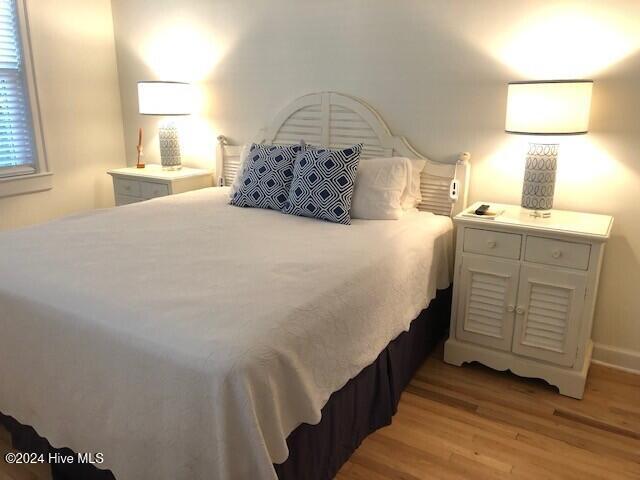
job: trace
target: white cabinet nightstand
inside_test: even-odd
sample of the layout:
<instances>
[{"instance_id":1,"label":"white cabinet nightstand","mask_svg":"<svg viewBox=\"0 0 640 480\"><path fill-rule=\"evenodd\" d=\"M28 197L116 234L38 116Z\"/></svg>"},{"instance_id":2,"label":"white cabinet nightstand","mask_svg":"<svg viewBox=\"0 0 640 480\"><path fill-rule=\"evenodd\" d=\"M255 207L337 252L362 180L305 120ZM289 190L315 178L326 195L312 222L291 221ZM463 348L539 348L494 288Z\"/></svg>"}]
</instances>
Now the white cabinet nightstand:
<instances>
[{"instance_id":1,"label":"white cabinet nightstand","mask_svg":"<svg viewBox=\"0 0 640 480\"><path fill-rule=\"evenodd\" d=\"M505 212L494 219L472 216L481 203L477 203L455 217L457 232L456 259L450 336L445 345L445 362L457 365L475 360L497 370L509 370L521 376L541 378L558 387L561 394L582 399L592 351L591 331L599 277L606 241L609 237L613 219L609 216L554 210L549 218L534 218L528 211L517 206L492 204L490 209Z\"/></svg>"},{"instance_id":2,"label":"white cabinet nightstand","mask_svg":"<svg viewBox=\"0 0 640 480\"><path fill-rule=\"evenodd\" d=\"M212 186L212 172L207 170L189 168L185 167L179 170L171 171L162 170L160 165L147 165L144 169L139 169L130 167L111 170L106 172L113 177L114 193L117 206L138 202L152 198L170 195Z\"/></svg>"}]
</instances>

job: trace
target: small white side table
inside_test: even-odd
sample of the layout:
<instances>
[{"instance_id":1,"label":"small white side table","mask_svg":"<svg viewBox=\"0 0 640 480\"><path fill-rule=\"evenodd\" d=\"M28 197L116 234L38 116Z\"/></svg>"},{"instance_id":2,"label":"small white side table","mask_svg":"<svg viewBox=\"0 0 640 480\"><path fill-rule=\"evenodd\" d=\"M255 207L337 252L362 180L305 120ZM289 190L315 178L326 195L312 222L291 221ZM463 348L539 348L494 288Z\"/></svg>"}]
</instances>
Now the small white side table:
<instances>
[{"instance_id":1,"label":"small white side table","mask_svg":"<svg viewBox=\"0 0 640 480\"><path fill-rule=\"evenodd\" d=\"M145 168L141 169L130 167L111 170L107 172L113 179L115 201L117 206L143 201L153 198L181 193L188 191L212 186L212 171L185 167L179 170L171 171L162 170L161 165L147 164Z\"/></svg>"},{"instance_id":2,"label":"small white side table","mask_svg":"<svg viewBox=\"0 0 640 480\"><path fill-rule=\"evenodd\" d=\"M518 206L491 204L491 210L504 211L502 215L492 219L471 214L483 203L479 202L456 216L454 220L457 227L456 259L450 336L445 345L444 361L457 365L467 362L477 361L497 370L510 370L518 375L543 379L559 388L560 393L576 398L582 397L593 348L591 334L598 283L606 242L610 235L613 220L612 216L553 210L549 219L532 217L529 211Z\"/></svg>"}]
</instances>

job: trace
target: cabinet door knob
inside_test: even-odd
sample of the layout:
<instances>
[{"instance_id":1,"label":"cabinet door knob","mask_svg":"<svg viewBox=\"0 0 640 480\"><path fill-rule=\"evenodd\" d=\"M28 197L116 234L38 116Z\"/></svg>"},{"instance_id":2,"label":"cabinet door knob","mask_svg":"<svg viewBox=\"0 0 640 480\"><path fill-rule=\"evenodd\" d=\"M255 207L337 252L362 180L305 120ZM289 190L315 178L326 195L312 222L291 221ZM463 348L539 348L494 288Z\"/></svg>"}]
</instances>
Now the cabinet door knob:
<instances>
[{"instance_id":1,"label":"cabinet door knob","mask_svg":"<svg viewBox=\"0 0 640 480\"><path fill-rule=\"evenodd\" d=\"M488 248L492 249L496 247L497 243L495 240L488 240L487 243Z\"/></svg>"},{"instance_id":2,"label":"cabinet door knob","mask_svg":"<svg viewBox=\"0 0 640 480\"><path fill-rule=\"evenodd\" d=\"M519 314L523 314L525 313L525 309L523 307L519 306L516 309L516 313Z\"/></svg>"},{"instance_id":3,"label":"cabinet door knob","mask_svg":"<svg viewBox=\"0 0 640 480\"><path fill-rule=\"evenodd\" d=\"M515 308L513 305L508 305L507 308L507 312L514 312Z\"/></svg>"},{"instance_id":4,"label":"cabinet door knob","mask_svg":"<svg viewBox=\"0 0 640 480\"><path fill-rule=\"evenodd\" d=\"M557 259L561 257L562 255L562 251L559 249L554 249L552 252L552 257L555 259Z\"/></svg>"}]
</instances>

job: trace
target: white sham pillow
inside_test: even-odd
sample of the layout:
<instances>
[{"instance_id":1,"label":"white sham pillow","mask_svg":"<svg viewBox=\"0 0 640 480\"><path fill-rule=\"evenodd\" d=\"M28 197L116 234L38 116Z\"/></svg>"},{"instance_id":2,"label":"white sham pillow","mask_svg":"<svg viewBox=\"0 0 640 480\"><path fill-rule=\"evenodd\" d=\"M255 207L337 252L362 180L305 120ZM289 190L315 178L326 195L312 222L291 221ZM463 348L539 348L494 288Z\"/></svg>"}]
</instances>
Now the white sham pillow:
<instances>
[{"instance_id":1,"label":"white sham pillow","mask_svg":"<svg viewBox=\"0 0 640 480\"><path fill-rule=\"evenodd\" d=\"M391 158L374 158L361 160L355 182L350 214L352 218L379 220L397 220L403 216L403 198L406 189L411 179L411 165L409 159L402 157L393 157Z\"/></svg>"},{"instance_id":2,"label":"white sham pillow","mask_svg":"<svg viewBox=\"0 0 640 480\"><path fill-rule=\"evenodd\" d=\"M241 149L240 156L239 165L233 182L230 188L229 195L230 199L234 197L235 192L237 192L239 188L241 179L244 177L244 169L247 164L246 159L250 150L251 144L244 144Z\"/></svg>"},{"instance_id":3,"label":"white sham pillow","mask_svg":"<svg viewBox=\"0 0 640 480\"><path fill-rule=\"evenodd\" d=\"M426 165L426 160L422 159L409 159L410 169L411 169L410 176L410 180L404 193L402 199L402 208L406 210L416 208L422 201L422 197L420 189L421 179L421 174Z\"/></svg>"}]
</instances>

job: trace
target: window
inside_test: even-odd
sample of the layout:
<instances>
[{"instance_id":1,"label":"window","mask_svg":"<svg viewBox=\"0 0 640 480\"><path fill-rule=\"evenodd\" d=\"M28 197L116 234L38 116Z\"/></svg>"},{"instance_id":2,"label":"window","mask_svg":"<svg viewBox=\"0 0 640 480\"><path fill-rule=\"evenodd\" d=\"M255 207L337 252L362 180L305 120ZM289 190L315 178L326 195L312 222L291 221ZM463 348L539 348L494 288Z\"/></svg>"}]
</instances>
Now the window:
<instances>
[{"instance_id":1,"label":"window","mask_svg":"<svg viewBox=\"0 0 640 480\"><path fill-rule=\"evenodd\" d=\"M23 0L0 0L0 196L49 189L51 180L42 178L50 175L46 167L38 120L37 99L30 60L30 48L27 35L26 11Z\"/></svg>"}]
</instances>

